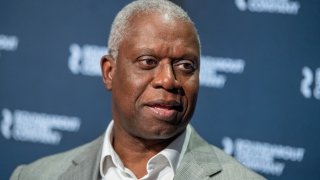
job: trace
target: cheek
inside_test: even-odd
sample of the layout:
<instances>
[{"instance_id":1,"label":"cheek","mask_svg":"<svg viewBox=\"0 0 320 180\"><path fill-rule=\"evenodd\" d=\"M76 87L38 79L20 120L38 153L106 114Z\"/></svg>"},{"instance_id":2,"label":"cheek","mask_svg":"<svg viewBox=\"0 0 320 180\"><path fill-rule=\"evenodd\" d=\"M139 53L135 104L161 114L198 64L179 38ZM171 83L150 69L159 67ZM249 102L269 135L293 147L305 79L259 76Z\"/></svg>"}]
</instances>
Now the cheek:
<instances>
[{"instance_id":1,"label":"cheek","mask_svg":"<svg viewBox=\"0 0 320 180\"><path fill-rule=\"evenodd\" d=\"M148 82L150 77L145 74L140 74L136 72L133 72L133 68L129 69L121 68L123 69L117 69L122 73L117 74L117 78L114 79L115 88L113 93L117 93L116 94L121 97L119 99L124 106L129 107L134 106L132 105L138 104L137 103L144 92L147 88L149 84ZM134 110L129 108L126 110L132 110L130 111Z\"/></svg>"},{"instance_id":2,"label":"cheek","mask_svg":"<svg viewBox=\"0 0 320 180\"><path fill-rule=\"evenodd\" d=\"M188 79L186 79L182 82L184 82L182 85L182 86L185 92L185 95L189 98L191 98L197 95L199 88L199 80L198 76L195 76Z\"/></svg>"},{"instance_id":3,"label":"cheek","mask_svg":"<svg viewBox=\"0 0 320 180\"><path fill-rule=\"evenodd\" d=\"M196 104L197 98L199 87L199 83L198 78L194 78L187 81L183 84L183 88L185 93L185 96L187 100L187 111L193 111L194 108Z\"/></svg>"}]
</instances>

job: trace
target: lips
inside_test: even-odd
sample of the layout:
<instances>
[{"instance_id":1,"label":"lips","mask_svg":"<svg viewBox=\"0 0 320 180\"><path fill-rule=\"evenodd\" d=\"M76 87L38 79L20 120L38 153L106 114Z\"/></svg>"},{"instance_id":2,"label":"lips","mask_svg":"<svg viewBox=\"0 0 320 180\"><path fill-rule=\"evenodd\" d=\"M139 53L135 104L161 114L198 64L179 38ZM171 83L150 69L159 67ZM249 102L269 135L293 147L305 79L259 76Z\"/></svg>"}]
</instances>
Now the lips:
<instances>
[{"instance_id":1,"label":"lips","mask_svg":"<svg viewBox=\"0 0 320 180\"><path fill-rule=\"evenodd\" d=\"M180 102L174 101L165 101L161 100L159 101L155 101L147 104L147 107L151 114L157 118L157 119L166 120L168 121L174 119L177 115L178 112L182 111L182 105Z\"/></svg>"}]
</instances>

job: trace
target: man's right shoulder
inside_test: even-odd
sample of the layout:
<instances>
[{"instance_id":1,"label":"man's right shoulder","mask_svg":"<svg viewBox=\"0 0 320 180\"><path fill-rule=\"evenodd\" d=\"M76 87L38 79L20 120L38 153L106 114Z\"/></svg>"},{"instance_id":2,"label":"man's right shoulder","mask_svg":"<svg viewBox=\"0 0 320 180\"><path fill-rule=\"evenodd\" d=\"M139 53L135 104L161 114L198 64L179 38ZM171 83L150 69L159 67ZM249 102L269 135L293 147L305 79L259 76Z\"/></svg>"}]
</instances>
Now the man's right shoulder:
<instances>
[{"instance_id":1,"label":"man's right shoulder","mask_svg":"<svg viewBox=\"0 0 320 180\"><path fill-rule=\"evenodd\" d=\"M92 150L98 152L101 147L100 145L103 140L103 136L100 137L90 142L70 150L56 154L47 156L39 159L27 165L21 165L16 168L12 174L9 180L19 180L17 179L27 180L48 179L53 180L58 179L60 175L66 171L73 163L77 163L73 160L82 156L86 156L88 153L92 154Z\"/></svg>"}]
</instances>

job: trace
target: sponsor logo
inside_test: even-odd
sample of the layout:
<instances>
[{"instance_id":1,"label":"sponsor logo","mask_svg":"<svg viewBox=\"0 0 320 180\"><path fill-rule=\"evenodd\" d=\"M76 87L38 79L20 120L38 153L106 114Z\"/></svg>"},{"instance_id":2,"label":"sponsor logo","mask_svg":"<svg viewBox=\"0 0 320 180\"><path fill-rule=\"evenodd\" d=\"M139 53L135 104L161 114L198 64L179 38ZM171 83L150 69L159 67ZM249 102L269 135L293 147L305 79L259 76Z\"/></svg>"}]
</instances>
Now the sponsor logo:
<instances>
[{"instance_id":1,"label":"sponsor logo","mask_svg":"<svg viewBox=\"0 0 320 180\"><path fill-rule=\"evenodd\" d=\"M227 77L220 73L228 73L239 74L243 73L245 66L245 61L241 59L234 59L222 57L201 56L201 60L200 81L200 85L208 87L217 88L222 88L224 87L227 80Z\"/></svg>"},{"instance_id":2,"label":"sponsor logo","mask_svg":"<svg viewBox=\"0 0 320 180\"><path fill-rule=\"evenodd\" d=\"M62 134L58 131L62 131L77 132L80 128L80 119L76 117L71 117L60 115L56 115L41 113L32 112L21 110L17 110L11 111L5 108L6 109L2 109L2 120L0 125L2 134L4 138L9 139L13 138L14 140L21 141L54 145L58 145L62 138Z\"/></svg>"},{"instance_id":3,"label":"sponsor logo","mask_svg":"<svg viewBox=\"0 0 320 180\"><path fill-rule=\"evenodd\" d=\"M11 36L0 34L0 57L1 55L1 51L15 51L17 49L18 45L18 38L15 36Z\"/></svg>"},{"instance_id":4,"label":"sponsor logo","mask_svg":"<svg viewBox=\"0 0 320 180\"><path fill-rule=\"evenodd\" d=\"M305 152L305 148L294 147L283 145L272 144L264 142L253 141L245 139L238 138L233 141L230 137L225 137L222 139L222 143L225 152L229 154L234 156L237 160L246 166L256 171L270 175L279 176L283 173L285 166L285 161L302 162Z\"/></svg>"},{"instance_id":5,"label":"sponsor logo","mask_svg":"<svg viewBox=\"0 0 320 180\"><path fill-rule=\"evenodd\" d=\"M68 66L70 71L74 74L80 74L88 76L101 76L100 63L100 61L101 57L107 53L107 48L102 46L90 45L86 44L81 47L80 45L76 44L71 44L69 48L70 51L70 55L68 61Z\"/></svg>"},{"instance_id":6,"label":"sponsor logo","mask_svg":"<svg viewBox=\"0 0 320 180\"><path fill-rule=\"evenodd\" d=\"M288 0L235 0L235 4L237 8L241 11L247 11L261 13L274 13L283 14L294 15L298 14L300 7L300 3L296 1Z\"/></svg>"},{"instance_id":7,"label":"sponsor logo","mask_svg":"<svg viewBox=\"0 0 320 180\"><path fill-rule=\"evenodd\" d=\"M320 100L320 68L317 68L313 74L313 72L308 66L302 68L302 72L303 78L300 85L300 90L303 96L308 99L313 97L318 100ZM315 86L312 86L313 85Z\"/></svg>"}]
</instances>

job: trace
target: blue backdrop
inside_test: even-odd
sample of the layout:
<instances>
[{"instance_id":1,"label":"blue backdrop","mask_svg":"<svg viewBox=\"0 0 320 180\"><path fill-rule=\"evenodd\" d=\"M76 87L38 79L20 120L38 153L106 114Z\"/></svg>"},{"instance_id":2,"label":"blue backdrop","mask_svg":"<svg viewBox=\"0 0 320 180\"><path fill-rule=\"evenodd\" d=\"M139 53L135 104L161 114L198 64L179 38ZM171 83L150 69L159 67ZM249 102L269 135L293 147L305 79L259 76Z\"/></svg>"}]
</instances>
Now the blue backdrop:
<instances>
[{"instance_id":1,"label":"blue backdrop","mask_svg":"<svg viewBox=\"0 0 320 180\"><path fill-rule=\"evenodd\" d=\"M200 92L197 107L192 123L198 131L207 141L218 146L247 166L270 179L284 179L288 180L299 179L320 179L320 172L317 166L320 161L320 131L320 1L312 0L210 0L204 1L178 0L174 1L184 8L194 21L199 31L202 45ZM29 163L41 157L69 149L94 139L104 131L111 118L110 93L106 92L102 84L99 65L100 58L107 50L106 44L111 22L116 14L130 0L118 1L87 0L47 1L33 0L29 1L4 0L0 1L0 144L1 148L0 161L0 179L7 179L17 164Z\"/></svg>"}]
</instances>

